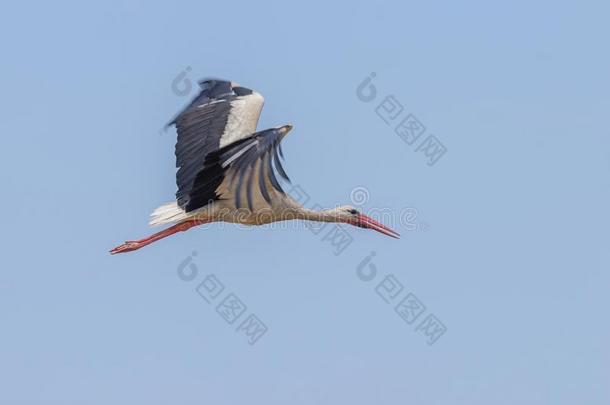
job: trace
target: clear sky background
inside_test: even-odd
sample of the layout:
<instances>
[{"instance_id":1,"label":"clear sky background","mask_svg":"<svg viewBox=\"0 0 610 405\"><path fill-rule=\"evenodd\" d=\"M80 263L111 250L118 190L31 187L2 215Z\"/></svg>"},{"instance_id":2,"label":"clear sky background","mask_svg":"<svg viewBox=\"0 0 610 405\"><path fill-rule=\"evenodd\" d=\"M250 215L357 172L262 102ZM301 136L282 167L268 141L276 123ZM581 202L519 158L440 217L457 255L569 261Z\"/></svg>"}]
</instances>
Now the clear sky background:
<instances>
[{"instance_id":1,"label":"clear sky background","mask_svg":"<svg viewBox=\"0 0 610 405\"><path fill-rule=\"evenodd\" d=\"M7 2L0 13L0 102L2 213L0 292L0 404L56 404L610 404L609 250L610 162L610 58L607 2L357 2L159 2L125 1L91 2ZM390 224L404 235L399 241L371 231L345 228L354 240L338 255L326 228L317 234L302 226L279 229L213 225L189 231L130 254L110 256L108 250L123 241L148 235L148 213L174 196L174 131L158 131L189 99L188 84L208 76L227 78L258 90L267 98L259 128L292 123L295 129L284 141L287 174L310 196L309 206L350 203L350 193L358 186L364 212L379 207L409 220ZM410 113L427 128L417 142L409 146L393 130ZM233 324L227 323L215 308L233 292L248 308ZM395 308L411 292L426 308L411 324L397 316ZM448 150L432 167L418 146L429 135L434 135ZM375 109L390 94L405 108L401 115L386 125ZM195 290L212 273L226 288L209 304ZM251 313L268 327L253 346L240 326ZM375 100L366 103L357 97L357 87L374 71ZM423 323L427 319L441 321L446 330L432 345ZM403 289L386 303L382 297L389 279L402 283ZM195 276L192 281L182 281L179 269ZM376 276L363 282L363 273Z\"/></svg>"}]
</instances>

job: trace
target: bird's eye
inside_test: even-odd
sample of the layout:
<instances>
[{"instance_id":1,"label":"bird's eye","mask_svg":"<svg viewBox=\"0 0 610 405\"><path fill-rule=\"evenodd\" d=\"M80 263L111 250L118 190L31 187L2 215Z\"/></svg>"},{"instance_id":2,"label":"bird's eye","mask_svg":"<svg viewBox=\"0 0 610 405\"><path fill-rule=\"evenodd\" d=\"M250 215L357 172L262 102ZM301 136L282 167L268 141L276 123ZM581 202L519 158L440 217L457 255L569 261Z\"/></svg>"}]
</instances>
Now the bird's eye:
<instances>
[{"instance_id":1,"label":"bird's eye","mask_svg":"<svg viewBox=\"0 0 610 405\"><path fill-rule=\"evenodd\" d=\"M353 209L350 209L349 212L350 214L354 215L358 213L357 210Z\"/></svg>"}]
</instances>

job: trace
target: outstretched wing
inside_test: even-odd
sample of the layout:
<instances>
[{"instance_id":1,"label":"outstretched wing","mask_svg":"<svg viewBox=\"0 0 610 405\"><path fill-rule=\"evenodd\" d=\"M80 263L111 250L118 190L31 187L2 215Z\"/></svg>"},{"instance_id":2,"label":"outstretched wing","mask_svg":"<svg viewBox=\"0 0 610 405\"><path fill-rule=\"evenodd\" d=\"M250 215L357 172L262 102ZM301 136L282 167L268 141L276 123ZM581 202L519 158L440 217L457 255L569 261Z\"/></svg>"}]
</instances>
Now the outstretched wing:
<instances>
[{"instance_id":1,"label":"outstretched wing","mask_svg":"<svg viewBox=\"0 0 610 405\"><path fill-rule=\"evenodd\" d=\"M185 210L194 205L191 200L196 177L203 167L207 156L225 146L249 136L255 132L258 121L264 102L263 96L256 92L229 81L212 79L200 82L201 91L193 101L170 122L168 126L175 124L178 135L175 149L177 173L176 180L178 189L176 195L178 205ZM206 202L217 198L214 192L220 183L210 185L210 189L205 193Z\"/></svg>"},{"instance_id":2,"label":"outstretched wing","mask_svg":"<svg viewBox=\"0 0 610 405\"><path fill-rule=\"evenodd\" d=\"M207 155L203 169L197 174L190 198L190 203L184 208L187 212L200 208L209 202L209 191L213 186L218 199L231 199L235 208L247 207L253 211L253 194L262 197L267 204L272 205L274 197L278 194L285 194L275 174L275 169L284 180L290 181L281 164L280 155L283 159L280 142L290 130L290 125L281 127L269 129L255 133L250 136L223 147Z\"/></svg>"}]
</instances>

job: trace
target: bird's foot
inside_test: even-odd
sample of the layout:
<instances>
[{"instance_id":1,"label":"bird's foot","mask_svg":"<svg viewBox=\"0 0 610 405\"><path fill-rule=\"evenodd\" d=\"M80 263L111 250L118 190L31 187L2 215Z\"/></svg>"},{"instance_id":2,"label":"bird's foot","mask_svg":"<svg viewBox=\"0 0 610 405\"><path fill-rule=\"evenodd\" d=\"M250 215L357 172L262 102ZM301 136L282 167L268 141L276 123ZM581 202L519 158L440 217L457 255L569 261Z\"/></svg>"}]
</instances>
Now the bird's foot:
<instances>
[{"instance_id":1,"label":"bird's foot","mask_svg":"<svg viewBox=\"0 0 610 405\"><path fill-rule=\"evenodd\" d=\"M110 250L110 254L113 255L119 253L123 253L133 251L138 249L144 246L144 244L138 241L126 241L125 243Z\"/></svg>"},{"instance_id":2,"label":"bird's foot","mask_svg":"<svg viewBox=\"0 0 610 405\"><path fill-rule=\"evenodd\" d=\"M196 220L188 220L174 225L168 228L143 239L134 241L127 241L123 244L111 250L110 254L114 255L115 254L128 252L140 249L140 248L178 232L186 231L192 227L205 223L208 221Z\"/></svg>"}]
</instances>

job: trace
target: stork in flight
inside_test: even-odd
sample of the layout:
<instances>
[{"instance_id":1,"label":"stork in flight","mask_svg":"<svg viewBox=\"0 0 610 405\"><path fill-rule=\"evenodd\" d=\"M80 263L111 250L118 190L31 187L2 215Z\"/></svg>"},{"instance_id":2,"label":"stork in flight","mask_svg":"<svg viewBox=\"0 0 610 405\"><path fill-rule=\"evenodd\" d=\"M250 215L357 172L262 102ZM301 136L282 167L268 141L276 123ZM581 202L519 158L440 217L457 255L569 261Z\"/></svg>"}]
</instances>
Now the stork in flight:
<instances>
[{"instance_id":1,"label":"stork in flight","mask_svg":"<svg viewBox=\"0 0 610 405\"><path fill-rule=\"evenodd\" d=\"M360 212L351 205L317 211L306 209L284 192L274 172L286 181L290 181L283 168L280 160L283 156L280 143L292 128L290 124L255 132L264 101L261 95L234 82L213 79L200 82L200 94L166 126L176 125L177 141L175 149L177 173L176 178L177 186L176 201L157 208L151 215L150 225L174 224L168 228L141 240L129 241L111 250L111 254L130 252L176 233L203 224L218 221L248 225L261 225L277 221L302 220L344 223L363 228L372 229L395 238L399 236L396 232Z\"/></svg>"}]
</instances>

